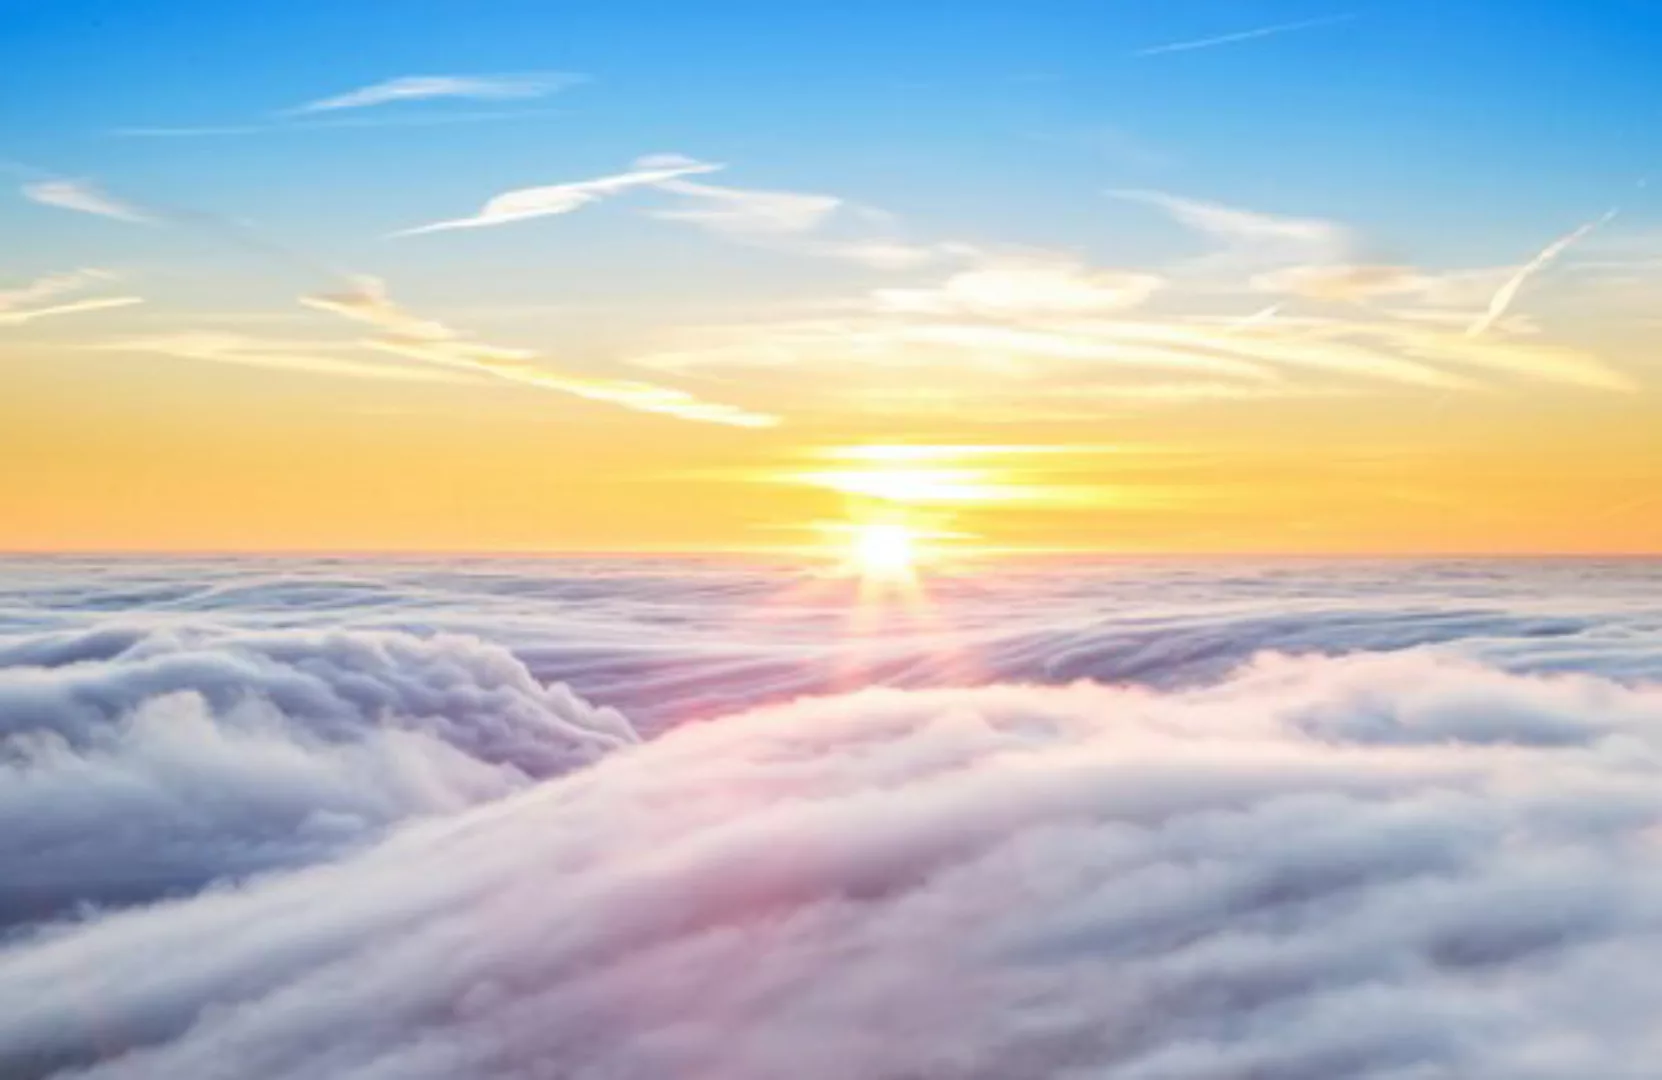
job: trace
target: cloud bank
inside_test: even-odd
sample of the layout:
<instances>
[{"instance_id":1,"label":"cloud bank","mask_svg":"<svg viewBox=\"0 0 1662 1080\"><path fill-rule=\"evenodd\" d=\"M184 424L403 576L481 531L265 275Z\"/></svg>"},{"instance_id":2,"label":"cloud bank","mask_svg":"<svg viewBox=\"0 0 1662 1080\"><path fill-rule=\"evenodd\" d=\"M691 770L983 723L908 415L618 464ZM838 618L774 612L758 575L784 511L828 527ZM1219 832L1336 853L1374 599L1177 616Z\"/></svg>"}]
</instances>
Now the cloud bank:
<instances>
[{"instance_id":1,"label":"cloud bank","mask_svg":"<svg viewBox=\"0 0 1662 1080\"><path fill-rule=\"evenodd\" d=\"M300 866L362 846L388 826L409 817L451 813L575 769L635 740L633 729L614 711L594 708L562 687L543 685L503 649L461 635L424 638L388 632L172 632L108 624L91 632L53 635L0 648L0 817L9 823L0 838L0 926L53 917L78 904L129 905L276 868Z\"/></svg>"},{"instance_id":2,"label":"cloud bank","mask_svg":"<svg viewBox=\"0 0 1662 1080\"><path fill-rule=\"evenodd\" d=\"M485 808L404 829L374 849L332 864L25 937L0 950L0 1053L16 1077L501 1077L1231 1077L1641 1076L1656 1049L1662 869L1657 853L1662 692L1588 677L1522 677L1424 654L1340 659L1264 659L1218 685L1174 693L1093 685L867 693L806 701L685 728Z\"/></svg>"}]
</instances>

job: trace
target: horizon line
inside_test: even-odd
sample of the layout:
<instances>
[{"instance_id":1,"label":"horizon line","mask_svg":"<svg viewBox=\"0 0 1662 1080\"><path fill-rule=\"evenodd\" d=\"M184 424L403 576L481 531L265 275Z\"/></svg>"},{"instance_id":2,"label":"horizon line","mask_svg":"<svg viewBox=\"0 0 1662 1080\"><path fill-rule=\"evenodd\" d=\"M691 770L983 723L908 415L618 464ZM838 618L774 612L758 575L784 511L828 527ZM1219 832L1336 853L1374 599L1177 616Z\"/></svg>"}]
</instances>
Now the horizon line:
<instances>
[{"instance_id":1,"label":"horizon line","mask_svg":"<svg viewBox=\"0 0 1662 1080\"><path fill-rule=\"evenodd\" d=\"M277 548L0 548L0 560L36 558L168 558L417 559L450 558L550 559L639 558L823 558L829 553L823 548L748 547L584 548ZM1494 551L1476 549L1368 550L1274 550L1236 549L1152 550L1069 547L943 546L943 552L955 556L1096 558L1113 559L1318 559L1417 560L1440 559L1545 560L1662 559L1662 549Z\"/></svg>"}]
</instances>

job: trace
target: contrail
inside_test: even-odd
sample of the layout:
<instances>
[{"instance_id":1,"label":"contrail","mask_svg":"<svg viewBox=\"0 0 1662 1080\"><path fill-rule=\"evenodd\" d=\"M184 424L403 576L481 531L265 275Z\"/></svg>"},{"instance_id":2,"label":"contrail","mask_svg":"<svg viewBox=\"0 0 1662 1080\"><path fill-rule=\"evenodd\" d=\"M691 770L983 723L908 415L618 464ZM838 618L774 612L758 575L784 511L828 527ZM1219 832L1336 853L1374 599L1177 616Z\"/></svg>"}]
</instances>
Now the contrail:
<instances>
[{"instance_id":1,"label":"contrail","mask_svg":"<svg viewBox=\"0 0 1662 1080\"><path fill-rule=\"evenodd\" d=\"M1466 337L1477 337L1488 331L1507 311L1526 282L1594 230L1612 220L1618 213L1618 209L1613 208L1600 217L1551 242L1529 261L1521 266L1494 294L1485 312L1467 328Z\"/></svg>"},{"instance_id":2,"label":"contrail","mask_svg":"<svg viewBox=\"0 0 1662 1080\"><path fill-rule=\"evenodd\" d=\"M1337 15L1273 25L1206 38L1149 47L1135 52L1134 56L1142 57L1200 49L1272 36L1350 21L1357 17L1357 13L1351 12Z\"/></svg>"}]
</instances>

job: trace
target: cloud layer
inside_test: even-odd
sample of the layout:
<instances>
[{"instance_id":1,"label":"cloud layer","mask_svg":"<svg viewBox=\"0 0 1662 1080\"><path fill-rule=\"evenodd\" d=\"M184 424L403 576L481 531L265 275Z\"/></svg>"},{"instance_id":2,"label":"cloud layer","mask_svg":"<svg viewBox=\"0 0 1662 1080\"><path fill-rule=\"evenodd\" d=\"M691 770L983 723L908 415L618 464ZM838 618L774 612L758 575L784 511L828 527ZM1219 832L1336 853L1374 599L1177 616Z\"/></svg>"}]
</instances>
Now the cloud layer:
<instances>
[{"instance_id":1,"label":"cloud layer","mask_svg":"<svg viewBox=\"0 0 1662 1080\"><path fill-rule=\"evenodd\" d=\"M486 808L404 830L377 848L332 864L23 939L0 952L0 1051L16 1075L262 1077L806 1076L1433 1077L1638 1076L1654 1051L1662 874L1655 848L1662 693L1587 677L1525 678L1422 654L1342 659L1265 659L1221 684L1175 694L1089 685L865 693L794 704L686 728Z\"/></svg>"},{"instance_id":2,"label":"cloud layer","mask_svg":"<svg viewBox=\"0 0 1662 1080\"><path fill-rule=\"evenodd\" d=\"M586 764L634 740L632 728L616 713L593 708L561 687L544 686L507 652L474 639L367 632L173 632L116 625L0 645L0 817L9 823L0 838L0 926L61 915L74 904L128 905L271 869L303 865L364 845L392 823L414 816L451 813Z\"/></svg>"}]
</instances>

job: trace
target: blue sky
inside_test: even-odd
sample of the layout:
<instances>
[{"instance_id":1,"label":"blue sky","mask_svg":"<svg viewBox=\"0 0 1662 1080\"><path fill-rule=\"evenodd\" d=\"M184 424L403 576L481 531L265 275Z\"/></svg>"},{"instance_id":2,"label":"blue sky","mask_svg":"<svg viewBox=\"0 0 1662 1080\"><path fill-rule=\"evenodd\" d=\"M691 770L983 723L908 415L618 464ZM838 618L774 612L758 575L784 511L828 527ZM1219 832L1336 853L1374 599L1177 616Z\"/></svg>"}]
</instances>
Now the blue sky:
<instances>
[{"instance_id":1,"label":"blue sky","mask_svg":"<svg viewBox=\"0 0 1662 1080\"><path fill-rule=\"evenodd\" d=\"M1525 222L1549 234L1613 199L1654 166L1662 8L1635 0L1359 4L1303 0L1134 3L397 3L260 5L9 3L1 79L6 157L66 174L91 174L127 190L261 220L308 244L396 226L507 187L608 172L647 150L673 150L734 164L734 177L759 186L829 189L891 209L924 227L1019 236L1035 244L1107 242L1110 229L1136 243L1161 239L1134 215L1111 207L1082 228L1077 205L1103 186L1159 186L1244 205L1346 219L1425 259L1497 256ZM184 139L132 139L109 134L126 126L246 125L285 107L403 73L551 71L583 72L593 82L524 107L524 118L420 129L330 130ZM1155 56L1134 55L1146 47L1326 17L1339 21L1254 40ZM9 204L0 221L30 239L38 213ZM486 103L452 102L453 112L502 111Z\"/></svg>"},{"instance_id":2,"label":"blue sky","mask_svg":"<svg viewBox=\"0 0 1662 1080\"><path fill-rule=\"evenodd\" d=\"M1148 534L1275 547L1282 520L1349 521L1336 545L1368 546L1378 455L1419 464L1393 482L1403 549L1510 546L1519 533L1632 502L1628 485L1662 482L1654 298L1662 284L1662 210L1657 203L1662 5L1651 0L1154 0L916 3L606 2L94 3L0 3L0 159L13 197L0 198L0 398L0 417L45 417L18 455L81 468L72 481L30 489L48 538L71 505L99 544L123 535L123 519L95 510L103 459L52 440L118 398L137 410L105 452L141 455L140 429L192 434L193 448L152 468L212 525L219 498L179 479L180 465L213 454L209 428L252 407L291 444L374 452L416 506L423 497L409 448L360 427L361 416L421 416L419 444L477 454L482 485L528 456L502 432L540 440L545 412L622 477L726 476L732 513L696 539L720 544L788 515L750 510L757 476L812 484L801 455L870 436L1042 447L1048 462L1097 443L1102 431L1206 454L1216 467L1177 494L1151 481L1127 495L1088 448L1018 500L1057 509L1176 505ZM1440 507L1499 490L1492 462L1562 485L1523 508L1486 510L1459 539L1444 536ZM1344 483L1289 467L1312 439L1360 449ZM656 540L628 486L591 542ZM1632 549L1627 521L1605 517L1592 538L1549 535L1542 548ZM941 482L930 498L997 502L1019 488ZM1235 526L1192 525L1196 506L1242 508ZM513 521L513 543L544 543L544 520ZM483 418L473 445L455 444L456 418ZM343 486L330 514L359 505Z\"/></svg>"}]
</instances>

